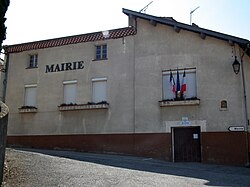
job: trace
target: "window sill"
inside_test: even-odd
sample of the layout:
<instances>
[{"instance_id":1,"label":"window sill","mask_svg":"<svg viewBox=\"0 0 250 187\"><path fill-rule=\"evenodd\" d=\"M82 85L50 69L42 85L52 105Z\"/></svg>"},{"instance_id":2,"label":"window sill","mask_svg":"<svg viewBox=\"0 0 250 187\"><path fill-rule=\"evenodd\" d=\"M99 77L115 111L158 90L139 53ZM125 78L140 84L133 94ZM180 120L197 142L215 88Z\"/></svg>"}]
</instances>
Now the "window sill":
<instances>
[{"instance_id":1,"label":"window sill","mask_svg":"<svg viewBox=\"0 0 250 187\"><path fill-rule=\"evenodd\" d=\"M38 109L36 108L19 108L18 111L19 109L19 113L36 113Z\"/></svg>"},{"instance_id":2,"label":"window sill","mask_svg":"<svg viewBox=\"0 0 250 187\"><path fill-rule=\"evenodd\" d=\"M104 61L109 59L107 58L103 58L99 59L94 59L91 61Z\"/></svg>"},{"instance_id":3,"label":"window sill","mask_svg":"<svg viewBox=\"0 0 250 187\"><path fill-rule=\"evenodd\" d=\"M63 111L78 110L85 110L100 109L107 109L109 108L109 104L107 103L103 104L86 104L76 105L62 106L58 106L59 111Z\"/></svg>"},{"instance_id":4,"label":"window sill","mask_svg":"<svg viewBox=\"0 0 250 187\"><path fill-rule=\"evenodd\" d=\"M189 100L173 101L159 101L159 102L160 107L164 107L179 106L185 106L198 105L200 104L200 100L198 99L194 99L196 100Z\"/></svg>"},{"instance_id":5,"label":"window sill","mask_svg":"<svg viewBox=\"0 0 250 187\"><path fill-rule=\"evenodd\" d=\"M228 108L220 108L220 111L228 111Z\"/></svg>"},{"instance_id":6,"label":"window sill","mask_svg":"<svg viewBox=\"0 0 250 187\"><path fill-rule=\"evenodd\" d=\"M26 67L26 69L35 69L39 67L37 66L33 67Z\"/></svg>"}]
</instances>

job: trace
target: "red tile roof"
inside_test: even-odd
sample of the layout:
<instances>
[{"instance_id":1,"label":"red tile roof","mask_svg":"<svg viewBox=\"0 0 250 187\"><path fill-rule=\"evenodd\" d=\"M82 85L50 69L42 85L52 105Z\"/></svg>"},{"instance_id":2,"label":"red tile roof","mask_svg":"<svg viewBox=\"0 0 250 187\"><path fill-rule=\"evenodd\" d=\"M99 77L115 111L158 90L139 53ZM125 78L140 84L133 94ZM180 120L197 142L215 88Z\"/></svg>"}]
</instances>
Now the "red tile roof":
<instances>
[{"instance_id":1,"label":"red tile roof","mask_svg":"<svg viewBox=\"0 0 250 187\"><path fill-rule=\"evenodd\" d=\"M20 44L5 46L4 47L5 52L8 53L16 53L24 51L39 49L55 47L72 44L82 43L86 42L90 42L108 39L113 39L120 38L136 34L136 30L134 28L130 27L125 27L127 28L122 28L113 30L109 30L108 34L110 34L105 38L102 32L98 32L85 34L78 35L65 37L52 39L39 41L32 42Z\"/></svg>"}]
</instances>

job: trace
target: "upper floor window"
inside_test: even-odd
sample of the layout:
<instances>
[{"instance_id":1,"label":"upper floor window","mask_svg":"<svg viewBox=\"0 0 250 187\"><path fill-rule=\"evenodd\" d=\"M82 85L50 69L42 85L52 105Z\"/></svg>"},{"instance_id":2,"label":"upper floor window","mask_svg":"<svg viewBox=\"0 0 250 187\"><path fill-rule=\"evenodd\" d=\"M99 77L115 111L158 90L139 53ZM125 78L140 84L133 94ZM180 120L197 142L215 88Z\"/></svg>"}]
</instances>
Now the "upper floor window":
<instances>
[{"instance_id":1,"label":"upper floor window","mask_svg":"<svg viewBox=\"0 0 250 187\"><path fill-rule=\"evenodd\" d=\"M95 60L103 60L107 59L107 44L102 44L104 45L97 45L96 48L96 53Z\"/></svg>"},{"instance_id":2,"label":"upper floor window","mask_svg":"<svg viewBox=\"0 0 250 187\"><path fill-rule=\"evenodd\" d=\"M33 54L35 55L30 55L29 63L28 64L28 68L36 68L38 65L38 54Z\"/></svg>"},{"instance_id":3,"label":"upper floor window","mask_svg":"<svg viewBox=\"0 0 250 187\"><path fill-rule=\"evenodd\" d=\"M196 76L196 70L197 69L194 68L190 69L186 69L172 70L164 71L163 74L163 100L180 100L193 99L197 99Z\"/></svg>"}]
</instances>

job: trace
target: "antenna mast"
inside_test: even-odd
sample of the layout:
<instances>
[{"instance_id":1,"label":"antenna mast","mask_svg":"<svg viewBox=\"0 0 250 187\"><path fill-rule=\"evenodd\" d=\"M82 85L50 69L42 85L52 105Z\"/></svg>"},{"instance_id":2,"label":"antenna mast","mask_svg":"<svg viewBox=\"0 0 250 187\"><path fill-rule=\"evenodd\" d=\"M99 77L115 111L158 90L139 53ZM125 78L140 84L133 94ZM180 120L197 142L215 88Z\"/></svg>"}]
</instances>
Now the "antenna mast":
<instances>
[{"instance_id":1,"label":"antenna mast","mask_svg":"<svg viewBox=\"0 0 250 187\"><path fill-rule=\"evenodd\" d=\"M152 1L143 8L138 12L146 12L146 10L149 6L149 5L153 3L153 1Z\"/></svg>"},{"instance_id":2,"label":"antenna mast","mask_svg":"<svg viewBox=\"0 0 250 187\"><path fill-rule=\"evenodd\" d=\"M201 7L199 6L197 7L190 12L190 25L192 25L192 14L199 8Z\"/></svg>"}]
</instances>

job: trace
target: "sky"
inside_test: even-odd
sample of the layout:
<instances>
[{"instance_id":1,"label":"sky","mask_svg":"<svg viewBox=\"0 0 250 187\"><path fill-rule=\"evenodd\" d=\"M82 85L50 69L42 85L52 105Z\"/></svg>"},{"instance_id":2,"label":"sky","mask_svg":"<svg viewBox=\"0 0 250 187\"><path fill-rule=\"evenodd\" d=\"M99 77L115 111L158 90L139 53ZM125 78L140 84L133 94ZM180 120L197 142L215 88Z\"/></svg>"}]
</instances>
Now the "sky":
<instances>
[{"instance_id":1,"label":"sky","mask_svg":"<svg viewBox=\"0 0 250 187\"><path fill-rule=\"evenodd\" d=\"M250 22L249 20L250 0L87 0L11 0L10 5L6 13L7 38L2 45L9 45L28 42L81 34L109 30L128 26L128 17L122 13L122 8L133 10L138 12L144 7L152 1L145 13L156 16L167 17L172 17L179 22L190 24L190 12L197 7L199 7L192 15L192 22L196 24L200 27L250 40Z\"/></svg>"}]
</instances>

